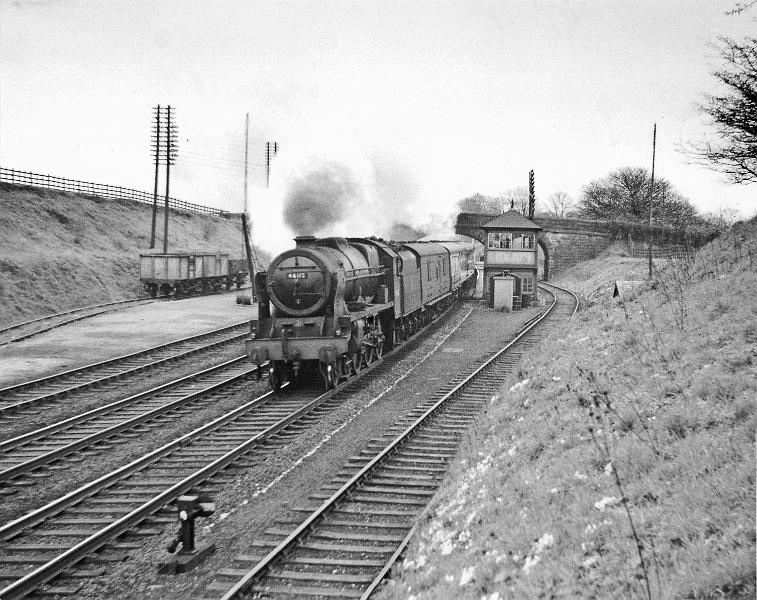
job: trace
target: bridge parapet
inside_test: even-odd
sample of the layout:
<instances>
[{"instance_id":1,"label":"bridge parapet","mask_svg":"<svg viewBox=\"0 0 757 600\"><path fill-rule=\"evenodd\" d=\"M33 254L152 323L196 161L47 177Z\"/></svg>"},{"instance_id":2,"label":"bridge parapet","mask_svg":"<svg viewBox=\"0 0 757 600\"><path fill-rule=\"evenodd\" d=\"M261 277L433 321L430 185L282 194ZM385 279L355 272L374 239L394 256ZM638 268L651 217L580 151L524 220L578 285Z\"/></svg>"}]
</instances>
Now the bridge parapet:
<instances>
[{"instance_id":1,"label":"bridge parapet","mask_svg":"<svg viewBox=\"0 0 757 600\"><path fill-rule=\"evenodd\" d=\"M651 229L646 224L608 221L596 221L585 219L569 219L538 215L531 220L543 228L538 237L538 243L542 252L544 263L542 274L545 279L552 279L571 266L579 262L596 257L615 240L631 239L638 242L647 242ZM712 235L654 225L651 230L654 241L657 245L674 244L698 246L710 239ZM459 213L456 222L455 232L476 239L486 245L486 239L482 226L499 215L495 214Z\"/></svg>"}]
</instances>

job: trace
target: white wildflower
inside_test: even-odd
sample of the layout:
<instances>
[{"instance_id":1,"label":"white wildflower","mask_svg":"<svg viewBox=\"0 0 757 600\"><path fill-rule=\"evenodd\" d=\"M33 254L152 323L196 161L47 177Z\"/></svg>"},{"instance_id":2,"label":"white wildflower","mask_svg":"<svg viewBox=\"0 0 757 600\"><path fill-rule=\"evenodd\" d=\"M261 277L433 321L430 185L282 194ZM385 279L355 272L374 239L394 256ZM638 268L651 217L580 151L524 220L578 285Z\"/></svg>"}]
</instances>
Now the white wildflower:
<instances>
[{"instance_id":1,"label":"white wildflower","mask_svg":"<svg viewBox=\"0 0 757 600\"><path fill-rule=\"evenodd\" d=\"M516 453L517 445L518 444L514 444L508 451L507 454L512 457Z\"/></svg>"},{"instance_id":2,"label":"white wildflower","mask_svg":"<svg viewBox=\"0 0 757 600\"><path fill-rule=\"evenodd\" d=\"M454 580L455 579L453 575L449 574L445 576L445 581L448 583L452 583Z\"/></svg>"},{"instance_id":3,"label":"white wildflower","mask_svg":"<svg viewBox=\"0 0 757 600\"><path fill-rule=\"evenodd\" d=\"M592 555L583 561L582 565L584 568L588 568L598 562L598 556L596 555Z\"/></svg>"},{"instance_id":4,"label":"white wildflower","mask_svg":"<svg viewBox=\"0 0 757 600\"><path fill-rule=\"evenodd\" d=\"M219 515L219 520L223 520L229 516L231 514L228 512L224 512Z\"/></svg>"},{"instance_id":5,"label":"white wildflower","mask_svg":"<svg viewBox=\"0 0 757 600\"><path fill-rule=\"evenodd\" d=\"M599 509L600 511L604 511L607 506L611 506L617 503L618 499L615 497L604 496L600 501L594 503L595 508Z\"/></svg>"},{"instance_id":6,"label":"white wildflower","mask_svg":"<svg viewBox=\"0 0 757 600\"><path fill-rule=\"evenodd\" d=\"M525 561L522 570L527 573L539 562L541 557L538 555L533 556L528 556Z\"/></svg>"},{"instance_id":7,"label":"white wildflower","mask_svg":"<svg viewBox=\"0 0 757 600\"><path fill-rule=\"evenodd\" d=\"M558 488L551 488L550 493L552 494L556 494L558 492Z\"/></svg>"},{"instance_id":8,"label":"white wildflower","mask_svg":"<svg viewBox=\"0 0 757 600\"><path fill-rule=\"evenodd\" d=\"M509 388L509 392L514 392L521 388L526 386L529 382L529 378L527 378L523 380L519 382L518 382Z\"/></svg>"},{"instance_id":9,"label":"white wildflower","mask_svg":"<svg viewBox=\"0 0 757 600\"><path fill-rule=\"evenodd\" d=\"M612 460L605 465L604 470L605 474L609 476L610 475L611 475L613 471L613 467Z\"/></svg>"},{"instance_id":10,"label":"white wildflower","mask_svg":"<svg viewBox=\"0 0 757 600\"><path fill-rule=\"evenodd\" d=\"M546 549L554 545L554 537L551 533L546 533L537 540L535 548L537 552L541 552Z\"/></svg>"},{"instance_id":11,"label":"white wildflower","mask_svg":"<svg viewBox=\"0 0 757 600\"><path fill-rule=\"evenodd\" d=\"M489 595L485 595L481 597L481 600L501 600L501 598L499 594L499 592L493 592L493 593Z\"/></svg>"},{"instance_id":12,"label":"white wildflower","mask_svg":"<svg viewBox=\"0 0 757 600\"><path fill-rule=\"evenodd\" d=\"M490 403L493 403L500 399L499 395L495 395L490 398Z\"/></svg>"},{"instance_id":13,"label":"white wildflower","mask_svg":"<svg viewBox=\"0 0 757 600\"><path fill-rule=\"evenodd\" d=\"M527 573L540 561L542 552L554 544L554 537L551 533L546 533L537 540L532 549L530 554L526 558L522 570Z\"/></svg>"},{"instance_id":14,"label":"white wildflower","mask_svg":"<svg viewBox=\"0 0 757 600\"><path fill-rule=\"evenodd\" d=\"M426 563L426 555L422 555L417 559L416 566L419 569L424 567Z\"/></svg>"},{"instance_id":15,"label":"white wildflower","mask_svg":"<svg viewBox=\"0 0 757 600\"><path fill-rule=\"evenodd\" d=\"M557 376L553 376L552 379L554 381L560 381L561 379L561 377Z\"/></svg>"},{"instance_id":16,"label":"white wildflower","mask_svg":"<svg viewBox=\"0 0 757 600\"><path fill-rule=\"evenodd\" d=\"M578 343L583 342L589 340L589 339L588 335L587 337L584 337L576 341L580 342Z\"/></svg>"},{"instance_id":17,"label":"white wildflower","mask_svg":"<svg viewBox=\"0 0 757 600\"><path fill-rule=\"evenodd\" d=\"M415 566L415 562L413 560L405 559L402 564L402 566L404 570L408 570L414 567Z\"/></svg>"},{"instance_id":18,"label":"white wildflower","mask_svg":"<svg viewBox=\"0 0 757 600\"><path fill-rule=\"evenodd\" d=\"M463 569L459 582L459 586L464 586L471 582L473 579L476 567L472 565L471 567L467 567Z\"/></svg>"},{"instance_id":19,"label":"white wildflower","mask_svg":"<svg viewBox=\"0 0 757 600\"><path fill-rule=\"evenodd\" d=\"M587 480L588 478L588 476L578 471L576 471L574 475L575 478L580 480L583 481Z\"/></svg>"},{"instance_id":20,"label":"white wildflower","mask_svg":"<svg viewBox=\"0 0 757 600\"><path fill-rule=\"evenodd\" d=\"M453 543L451 539L447 539L440 547L440 554L445 556L451 554L451 553L453 549Z\"/></svg>"}]
</instances>

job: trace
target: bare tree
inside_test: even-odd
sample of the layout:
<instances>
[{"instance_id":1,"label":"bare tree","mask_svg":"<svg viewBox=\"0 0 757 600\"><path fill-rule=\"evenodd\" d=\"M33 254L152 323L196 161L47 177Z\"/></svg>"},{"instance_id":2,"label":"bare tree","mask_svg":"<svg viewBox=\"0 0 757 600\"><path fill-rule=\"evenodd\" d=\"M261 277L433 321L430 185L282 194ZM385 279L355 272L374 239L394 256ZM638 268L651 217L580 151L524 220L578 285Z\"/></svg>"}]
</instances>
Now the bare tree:
<instances>
[{"instance_id":1,"label":"bare tree","mask_svg":"<svg viewBox=\"0 0 757 600\"><path fill-rule=\"evenodd\" d=\"M700 106L700 110L711 118L720 141L714 142L707 140L693 143L681 148L694 162L722 172L734 183L757 183L757 38L747 38L741 42L723 37L719 49L725 63L724 67L712 74L728 89L727 95L705 95L705 103Z\"/></svg>"},{"instance_id":2,"label":"bare tree","mask_svg":"<svg viewBox=\"0 0 757 600\"><path fill-rule=\"evenodd\" d=\"M757 0L745 0L736 2L735 7L731 10L726 12L726 14L733 15L741 14L743 12L756 5L757 5Z\"/></svg>"},{"instance_id":3,"label":"bare tree","mask_svg":"<svg viewBox=\"0 0 757 600\"><path fill-rule=\"evenodd\" d=\"M739 220L739 212L728 206L721 206L714 210L703 215L703 220L707 223L713 226L715 230L719 233L729 229L735 223Z\"/></svg>"},{"instance_id":4,"label":"bare tree","mask_svg":"<svg viewBox=\"0 0 757 600\"><path fill-rule=\"evenodd\" d=\"M597 219L623 220L643 222L647 219L649 212L651 178L646 168L636 167L625 167L611 172L607 177L590 182L584 186L579 206L580 214L587 217ZM699 219L695 209L688 200L677 192L669 181L663 178L656 178L652 195L653 210L655 221L672 226L682 226L694 224Z\"/></svg>"},{"instance_id":5,"label":"bare tree","mask_svg":"<svg viewBox=\"0 0 757 600\"><path fill-rule=\"evenodd\" d=\"M529 195L528 188L524 186L516 186L518 187L510 188L501 193L499 197L503 199L507 206L506 210L513 209L526 216L528 215L529 203Z\"/></svg>"},{"instance_id":6,"label":"bare tree","mask_svg":"<svg viewBox=\"0 0 757 600\"><path fill-rule=\"evenodd\" d=\"M499 214L510 208L510 202L503 196L493 197L477 193L458 201L458 208L460 212L467 212L487 214Z\"/></svg>"},{"instance_id":7,"label":"bare tree","mask_svg":"<svg viewBox=\"0 0 757 600\"><path fill-rule=\"evenodd\" d=\"M558 191L548 196L546 203L547 211L555 216L559 218L563 218L575 208L575 202L565 191Z\"/></svg>"}]
</instances>

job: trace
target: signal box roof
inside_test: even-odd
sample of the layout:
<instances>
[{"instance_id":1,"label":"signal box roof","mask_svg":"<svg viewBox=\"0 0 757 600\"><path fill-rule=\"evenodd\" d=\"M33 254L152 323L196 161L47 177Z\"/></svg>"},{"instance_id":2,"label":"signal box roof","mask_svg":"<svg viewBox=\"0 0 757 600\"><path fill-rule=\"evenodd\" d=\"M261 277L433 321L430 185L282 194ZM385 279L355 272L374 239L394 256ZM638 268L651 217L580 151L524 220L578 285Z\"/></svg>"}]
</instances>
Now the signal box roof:
<instances>
[{"instance_id":1,"label":"signal box roof","mask_svg":"<svg viewBox=\"0 0 757 600\"><path fill-rule=\"evenodd\" d=\"M531 230L538 231L542 228L515 210L512 209L496 217L482 226L483 229L496 229Z\"/></svg>"}]
</instances>

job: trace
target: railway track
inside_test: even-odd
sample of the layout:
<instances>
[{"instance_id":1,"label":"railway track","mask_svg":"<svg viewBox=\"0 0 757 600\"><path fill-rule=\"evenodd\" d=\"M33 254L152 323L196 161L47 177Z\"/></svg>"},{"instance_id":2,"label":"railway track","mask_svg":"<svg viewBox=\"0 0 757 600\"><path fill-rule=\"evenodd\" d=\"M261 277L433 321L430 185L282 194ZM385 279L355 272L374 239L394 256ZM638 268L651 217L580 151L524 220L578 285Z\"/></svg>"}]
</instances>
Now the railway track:
<instances>
[{"instance_id":1,"label":"railway track","mask_svg":"<svg viewBox=\"0 0 757 600\"><path fill-rule=\"evenodd\" d=\"M190 489L211 493L223 481L212 478L234 463L239 470L249 467L243 458L288 425L327 401L333 394L292 393L284 396L268 392L208 424L44 506L0 527L0 584L10 581L9 585L0 589L3 600L22 597L126 532L134 530L140 523ZM240 379L226 389L230 392L239 391L245 380ZM251 455L246 461L257 459Z\"/></svg>"},{"instance_id":2,"label":"railway track","mask_svg":"<svg viewBox=\"0 0 757 600\"><path fill-rule=\"evenodd\" d=\"M157 300L152 298L135 298L87 306L49 315L8 326L0 329L0 346L26 339L64 325L115 310L150 303Z\"/></svg>"},{"instance_id":3,"label":"railway track","mask_svg":"<svg viewBox=\"0 0 757 600\"><path fill-rule=\"evenodd\" d=\"M542 288L553 295L554 301L548 310L527 324L512 341L469 373L456 378L411 412L384 436L371 442L360 455L350 459L336 479L309 498L314 505L295 509L302 516L271 530L246 554L238 557L234 567L219 571L215 581L206 587L206 597L222 595L223 600L250 598L311 597L368 598L385 577L412 537L415 524L440 483L463 435L518 362L521 354L549 331L576 313L577 300L571 292L546 284Z\"/></svg>"},{"instance_id":4,"label":"railway track","mask_svg":"<svg viewBox=\"0 0 757 600\"><path fill-rule=\"evenodd\" d=\"M360 381L373 375L376 369L410 349L411 343L402 346L362 370L360 374L325 394L304 389L290 390L284 395L268 392L206 425L46 505L0 527L0 598L7 599L23 597L63 573L72 577L71 582L102 573L102 563L108 562L107 552L95 555L100 548L132 547L118 536L159 533L145 523L176 521L173 515L160 516L170 502L189 490L212 495L238 471L242 472L264 460L291 437L343 402L350 389L358 389ZM76 593L77 585L68 585L64 576L44 591L65 594ZM229 389L243 384L243 377Z\"/></svg>"},{"instance_id":5,"label":"railway track","mask_svg":"<svg viewBox=\"0 0 757 600\"><path fill-rule=\"evenodd\" d=\"M127 443L135 434L140 435L152 429L164 426L186 414L217 400L229 386L240 379L248 377L255 371L243 355L220 364L103 406L0 443L0 484L10 485L6 489L12 492L12 485L28 486L28 481L17 481L23 476L34 472L39 482L39 467L54 463L57 469L64 469L67 463L62 459L72 456L76 462L82 461L79 452L84 449L89 449L90 458L119 444ZM45 480L51 475L48 469Z\"/></svg>"},{"instance_id":6,"label":"railway track","mask_svg":"<svg viewBox=\"0 0 757 600\"><path fill-rule=\"evenodd\" d=\"M25 420L30 414L37 412L40 405L52 402L73 394L92 393L100 393L117 385L122 385L147 370L163 367L183 359L193 357L200 353L212 353L220 350L229 344L244 338L249 325L247 321L150 348L145 350L94 363L78 368L0 389L0 421L7 419Z\"/></svg>"}]
</instances>

